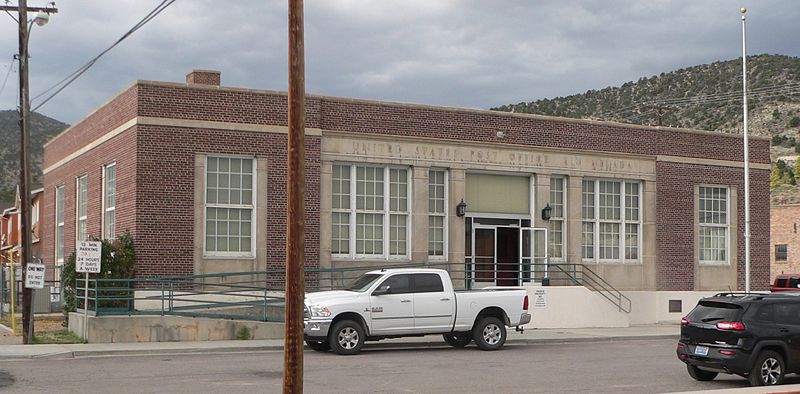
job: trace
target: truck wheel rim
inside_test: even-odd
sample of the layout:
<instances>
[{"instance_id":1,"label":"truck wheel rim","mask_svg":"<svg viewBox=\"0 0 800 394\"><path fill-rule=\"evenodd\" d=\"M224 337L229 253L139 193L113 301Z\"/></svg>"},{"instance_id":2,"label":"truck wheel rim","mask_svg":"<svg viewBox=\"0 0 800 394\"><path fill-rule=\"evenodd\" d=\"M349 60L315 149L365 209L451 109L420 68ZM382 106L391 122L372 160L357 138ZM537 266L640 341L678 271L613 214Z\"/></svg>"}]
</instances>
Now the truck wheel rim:
<instances>
[{"instance_id":1,"label":"truck wheel rim","mask_svg":"<svg viewBox=\"0 0 800 394\"><path fill-rule=\"evenodd\" d=\"M761 376L762 380L765 384L772 385L777 384L777 382L781 372L781 367L779 363L776 359L772 358L768 358L762 363L761 370Z\"/></svg>"},{"instance_id":2,"label":"truck wheel rim","mask_svg":"<svg viewBox=\"0 0 800 394\"><path fill-rule=\"evenodd\" d=\"M359 340L359 336L357 331L350 327L347 327L339 331L338 337L338 341L341 347L345 349L353 349L358 344Z\"/></svg>"},{"instance_id":3,"label":"truck wheel rim","mask_svg":"<svg viewBox=\"0 0 800 394\"><path fill-rule=\"evenodd\" d=\"M493 345L498 344L502 336L501 332L500 327L495 324L490 324L485 327L483 331L483 335L484 341L488 344Z\"/></svg>"}]
</instances>

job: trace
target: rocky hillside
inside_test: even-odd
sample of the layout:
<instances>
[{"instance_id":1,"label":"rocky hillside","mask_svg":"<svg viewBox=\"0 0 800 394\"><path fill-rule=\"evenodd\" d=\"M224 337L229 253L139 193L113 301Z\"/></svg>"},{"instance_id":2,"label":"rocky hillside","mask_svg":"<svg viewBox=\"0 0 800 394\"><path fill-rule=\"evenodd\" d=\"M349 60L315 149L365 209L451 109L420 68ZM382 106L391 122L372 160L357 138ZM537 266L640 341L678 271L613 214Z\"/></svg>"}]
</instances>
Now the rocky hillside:
<instances>
[{"instance_id":1,"label":"rocky hillside","mask_svg":"<svg viewBox=\"0 0 800 394\"><path fill-rule=\"evenodd\" d=\"M20 141L18 112L14 110L0 111L0 203L13 201L14 194L19 177L19 149ZM31 113L31 174L32 188L40 187L42 182L42 171L41 167L43 144L51 138L65 129L68 125L37 113Z\"/></svg>"},{"instance_id":2,"label":"rocky hillside","mask_svg":"<svg viewBox=\"0 0 800 394\"><path fill-rule=\"evenodd\" d=\"M741 133L742 121L741 58L701 65L641 78L635 82L628 82L618 87L609 87L571 96L505 105L491 109L501 111L509 111L578 118L600 119L647 125L659 125L735 133ZM798 133L800 129L800 58L777 55L760 55L748 57L748 76L749 130L753 135L778 136L773 151L773 160L779 156L796 154L795 150L800 151Z\"/></svg>"}]
</instances>

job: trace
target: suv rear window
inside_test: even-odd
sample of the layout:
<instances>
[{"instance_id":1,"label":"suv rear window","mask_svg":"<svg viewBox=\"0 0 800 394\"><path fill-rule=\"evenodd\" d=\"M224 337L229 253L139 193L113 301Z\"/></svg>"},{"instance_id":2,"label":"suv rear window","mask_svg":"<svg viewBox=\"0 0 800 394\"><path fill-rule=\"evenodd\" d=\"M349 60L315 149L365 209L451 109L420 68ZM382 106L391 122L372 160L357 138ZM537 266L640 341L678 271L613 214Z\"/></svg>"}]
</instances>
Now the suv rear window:
<instances>
[{"instance_id":1,"label":"suv rear window","mask_svg":"<svg viewBox=\"0 0 800 394\"><path fill-rule=\"evenodd\" d=\"M688 314L687 319L691 322L733 321L737 321L743 308L739 305L729 303L710 301L700 301L700 303Z\"/></svg>"}]
</instances>

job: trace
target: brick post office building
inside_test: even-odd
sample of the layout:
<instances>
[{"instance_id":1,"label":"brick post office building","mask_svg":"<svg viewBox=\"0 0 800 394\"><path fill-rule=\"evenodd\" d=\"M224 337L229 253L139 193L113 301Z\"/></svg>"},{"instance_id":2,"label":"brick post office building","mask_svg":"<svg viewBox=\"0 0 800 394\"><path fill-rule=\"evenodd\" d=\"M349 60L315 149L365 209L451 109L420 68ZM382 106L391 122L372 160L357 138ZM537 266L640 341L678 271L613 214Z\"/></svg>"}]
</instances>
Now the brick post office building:
<instances>
[{"instance_id":1,"label":"brick post office building","mask_svg":"<svg viewBox=\"0 0 800 394\"><path fill-rule=\"evenodd\" d=\"M519 272L473 278L473 286L539 281L540 272L522 272L533 263L544 261L584 264L621 290L712 290L744 287L744 204L741 135L496 112L308 95L306 105L306 264L310 267L340 267L421 262L448 262L465 267L521 267ZM286 93L220 86L219 72L195 70L181 83L139 81L46 144L43 163L46 195L43 205L45 260L59 262L74 249L75 241L92 236L111 237L127 229L133 236L137 253L136 276L143 277L283 268L285 259L287 122ZM769 274L769 140L751 138L752 288L765 288ZM543 208L550 207L550 220L542 219Z\"/></svg>"}]
</instances>

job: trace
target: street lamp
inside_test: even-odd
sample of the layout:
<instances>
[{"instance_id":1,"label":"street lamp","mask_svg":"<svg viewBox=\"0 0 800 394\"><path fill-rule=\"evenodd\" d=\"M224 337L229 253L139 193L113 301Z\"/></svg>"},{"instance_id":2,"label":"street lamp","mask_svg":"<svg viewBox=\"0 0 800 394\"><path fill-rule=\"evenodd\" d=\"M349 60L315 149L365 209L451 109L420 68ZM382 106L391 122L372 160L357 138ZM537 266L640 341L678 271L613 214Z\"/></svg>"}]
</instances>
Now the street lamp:
<instances>
[{"instance_id":1,"label":"street lamp","mask_svg":"<svg viewBox=\"0 0 800 394\"><path fill-rule=\"evenodd\" d=\"M22 248L21 261L24 274L31 259L31 224L30 209L31 205L30 188L30 163L29 159L30 139L29 121L30 113L30 108L28 68L28 45L29 31L33 23L41 26L49 22L49 14L56 13L55 3L51 2L49 7L27 7L27 0L20 0L18 6L0 5L0 11L18 11L19 43L19 51L18 58L19 62L20 112L20 205L21 219L20 233ZM27 344L31 342L33 335L32 290L28 288L23 288L23 343ZM32 21L28 20L28 10L39 13Z\"/></svg>"}]
</instances>

